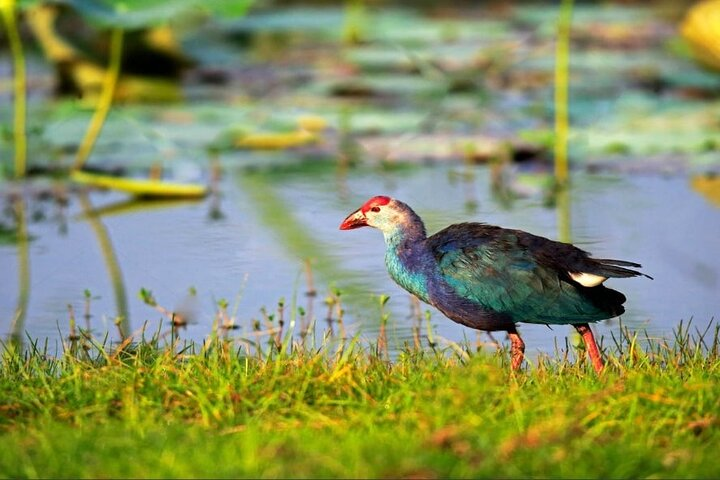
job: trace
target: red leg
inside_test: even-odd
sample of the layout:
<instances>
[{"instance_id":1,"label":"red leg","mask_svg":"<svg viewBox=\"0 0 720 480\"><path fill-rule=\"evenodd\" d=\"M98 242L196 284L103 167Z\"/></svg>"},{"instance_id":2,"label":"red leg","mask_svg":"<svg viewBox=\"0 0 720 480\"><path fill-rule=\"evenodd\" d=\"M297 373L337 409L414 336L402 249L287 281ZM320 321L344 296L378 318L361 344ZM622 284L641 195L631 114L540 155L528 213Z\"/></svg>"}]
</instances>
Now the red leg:
<instances>
[{"instance_id":1,"label":"red leg","mask_svg":"<svg viewBox=\"0 0 720 480\"><path fill-rule=\"evenodd\" d=\"M589 356L592 362L594 368L597 373L601 373L604 367L604 362L596 343L591 329L588 324L579 324L574 326L583 339Z\"/></svg>"},{"instance_id":2,"label":"red leg","mask_svg":"<svg viewBox=\"0 0 720 480\"><path fill-rule=\"evenodd\" d=\"M511 367L513 371L519 370L524 358L525 345L523 341L515 328L511 329L513 330L508 330L508 335L511 342Z\"/></svg>"}]
</instances>

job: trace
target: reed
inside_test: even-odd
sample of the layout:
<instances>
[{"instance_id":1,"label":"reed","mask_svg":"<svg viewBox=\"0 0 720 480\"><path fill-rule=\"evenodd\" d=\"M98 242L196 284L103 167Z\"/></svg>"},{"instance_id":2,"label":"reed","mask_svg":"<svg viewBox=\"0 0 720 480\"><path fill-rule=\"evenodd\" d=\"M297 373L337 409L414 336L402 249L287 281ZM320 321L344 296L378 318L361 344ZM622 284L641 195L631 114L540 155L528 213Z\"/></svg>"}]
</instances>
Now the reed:
<instances>
[{"instance_id":1,"label":"reed","mask_svg":"<svg viewBox=\"0 0 720 480\"><path fill-rule=\"evenodd\" d=\"M27 147L26 124L26 92L27 86L25 60L20 36L17 24L17 7L16 0L0 0L0 12L6 31L12 59L13 69L13 93L14 109L13 128L14 150L14 178L23 178L26 173Z\"/></svg>"},{"instance_id":2,"label":"reed","mask_svg":"<svg viewBox=\"0 0 720 480\"><path fill-rule=\"evenodd\" d=\"M562 0L560 8L557 27L555 71L555 93L554 97L555 113L555 143L554 147L555 163L555 181L561 187L566 185L569 180L568 151L569 122L568 115L569 64L570 35L573 5L573 0Z\"/></svg>"},{"instance_id":3,"label":"reed","mask_svg":"<svg viewBox=\"0 0 720 480\"><path fill-rule=\"evenodd\" d=\"M122 28L118 27L114 27L111 32L110 51L107 71L106 71L100 96L89 125L77 151L75 161L73 165L73 170L80 170L87 161L98 138L112 106L113 99L120 72L123 47L124 32Z\"/></svg>"}]
</instances>

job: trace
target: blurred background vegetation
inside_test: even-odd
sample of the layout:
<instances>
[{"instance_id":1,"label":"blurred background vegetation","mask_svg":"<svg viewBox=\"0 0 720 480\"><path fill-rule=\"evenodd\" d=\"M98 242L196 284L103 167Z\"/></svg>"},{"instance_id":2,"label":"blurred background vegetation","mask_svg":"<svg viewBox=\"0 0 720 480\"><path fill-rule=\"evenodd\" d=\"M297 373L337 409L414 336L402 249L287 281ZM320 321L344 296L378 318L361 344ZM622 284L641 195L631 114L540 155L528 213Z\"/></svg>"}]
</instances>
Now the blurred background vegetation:
<instances>
[{"instance_id":1,"label":"blurred background vegetation","mask_svg":"<svg viewBox=\"0 0 720 480\"><path fill-rule=\"evenodd\" d=\"M505 120L502 135L488 131L490 137L515 137L514 156L532 155L554 141L539 119L554 115L552 106L533 115L533 106L542 107L541 97L554 86L551 69L558 11L553 5L540 2L405 2L347 0L310 2L189 0L155 1L68 0L59 2L3 0L4 27L0 35L0 45L6 59L0 96L18 101L12 122L9 109L3 109L2 165L5 175L23 176L24 157L30 157L30 170L62 170L69 165L59 158L75 148L74 170L84 165L107 118L110 104L227 101L260 107L284 98L286 107L272 110L281 113L301 108L313 116L304 120L309 129L294 123L300 120L275 118L258 132L255 120L248 123L228 117L227 128L216 127L214 138L196 134L200 145L207 148L284 148L313 144L317 132L329 126L341 131L350 129L348 109L359 101L384 107L404 99L404 116L365 119L380 132L438 131L441 123L455 122L458 128L448 130L465 144L465 156L502 157L504 150L490 142L463 142L462 134L485 127L480 111L510 90L526 98L519 110L529 118ZM661 102L678 97L715 98L718 87L718 4L712 0L698 3L679 1L631 2L576 2L570 34L573 54L570 115L581 125L603 113L594 100L617 96L619 90L650 92ZM717 148L717 138L701 128L707 121L701 112L696 112L698 131L681 143L671 141L656 129L628 139L630 119L607 119L601 136L594 131L577 132L591 151L648 153L659 140L656 151ZM82 109L97 110L84 135L64 129ZM469 96L468 108L456 114L441 109L455 94L458 102ZM628 100L631 110L643 109L647 95ZM687 69L678 58L694 58L703 69ZM369 148L388 154L389 145L368 140ZM125 122L136 122L144 122L134 113L125 113ZM27 114L21 100L27 94L33 111ZM661 118L668 130L677 130L671 119ZM7 160L15 144L16 168ZM59 103L41 103L52 98L65 100Z\"/></svg>"}]
</instances>

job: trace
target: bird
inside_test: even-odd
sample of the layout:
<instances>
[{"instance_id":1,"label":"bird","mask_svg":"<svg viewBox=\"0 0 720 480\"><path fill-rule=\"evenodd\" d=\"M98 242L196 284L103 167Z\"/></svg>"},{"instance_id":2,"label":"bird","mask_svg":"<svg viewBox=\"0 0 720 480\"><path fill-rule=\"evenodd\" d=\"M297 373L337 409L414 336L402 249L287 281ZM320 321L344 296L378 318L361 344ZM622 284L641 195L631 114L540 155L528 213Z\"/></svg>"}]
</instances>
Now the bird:
<instances>
[{"instance_id":1,"label":"bird","mask_svg":"<svg viewBox=\"0 0 720 480\"><path fill-rule=\"evenodd\" d=\"M386 244L385 263L390 276L397 284L424 302L433 306L451 320L468 327L487 332L506 331L510 340L511 368L514 372L520 369L524 359L525 345L517 329L517 323L556 325L571 324L581 336L594 369L599 374L604 370L604 362L589 324L622 315L626 297L620 292L602 285L608 278L651 277L635 269L643 267L637 263L621 260L591 258L591 254L571 244L556 241L524 231L475 222L455 223L428 237L421 217L402 201L383 195L371 198L345 218L339 226L341 231L373 226L382 232Z\"/></svg>"}]
</instances>

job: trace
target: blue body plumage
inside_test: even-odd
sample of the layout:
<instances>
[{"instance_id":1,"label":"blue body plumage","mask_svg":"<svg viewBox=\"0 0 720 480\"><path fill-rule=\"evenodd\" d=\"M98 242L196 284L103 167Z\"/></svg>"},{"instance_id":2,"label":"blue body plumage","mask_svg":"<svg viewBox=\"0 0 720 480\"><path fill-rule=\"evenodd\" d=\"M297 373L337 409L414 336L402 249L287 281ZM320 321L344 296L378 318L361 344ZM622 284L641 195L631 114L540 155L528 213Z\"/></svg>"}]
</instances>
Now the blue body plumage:
<instances>
[{"instance_id":1,"label":"blue body plumage","mask_svg":"<svg viewBox=\"0 0 720 480\"><path fill-rule=\"evenodd\" d=\"M397 200L382 196L374 197L346 218L339 228L346 229L371 226L383 231L386 243L385 262L390 276L402 287L425 302L435 306L449 318L464 325L486 331L507 330L513 342L514 355L519 351L520 357L514 356L513 367L520 366L524 345L515 329L515 323L573 324L589 345L589 353L598 372L603 364L588 324L622 314L625 295L601 285L608 277L628 277L645 275L628 267L641 267L633 262L591 258L588 253L572 245L554 241L525 232L477 223L455 224L427 238L423 221L409 206Z\"/></svg>"}]
</instances>

